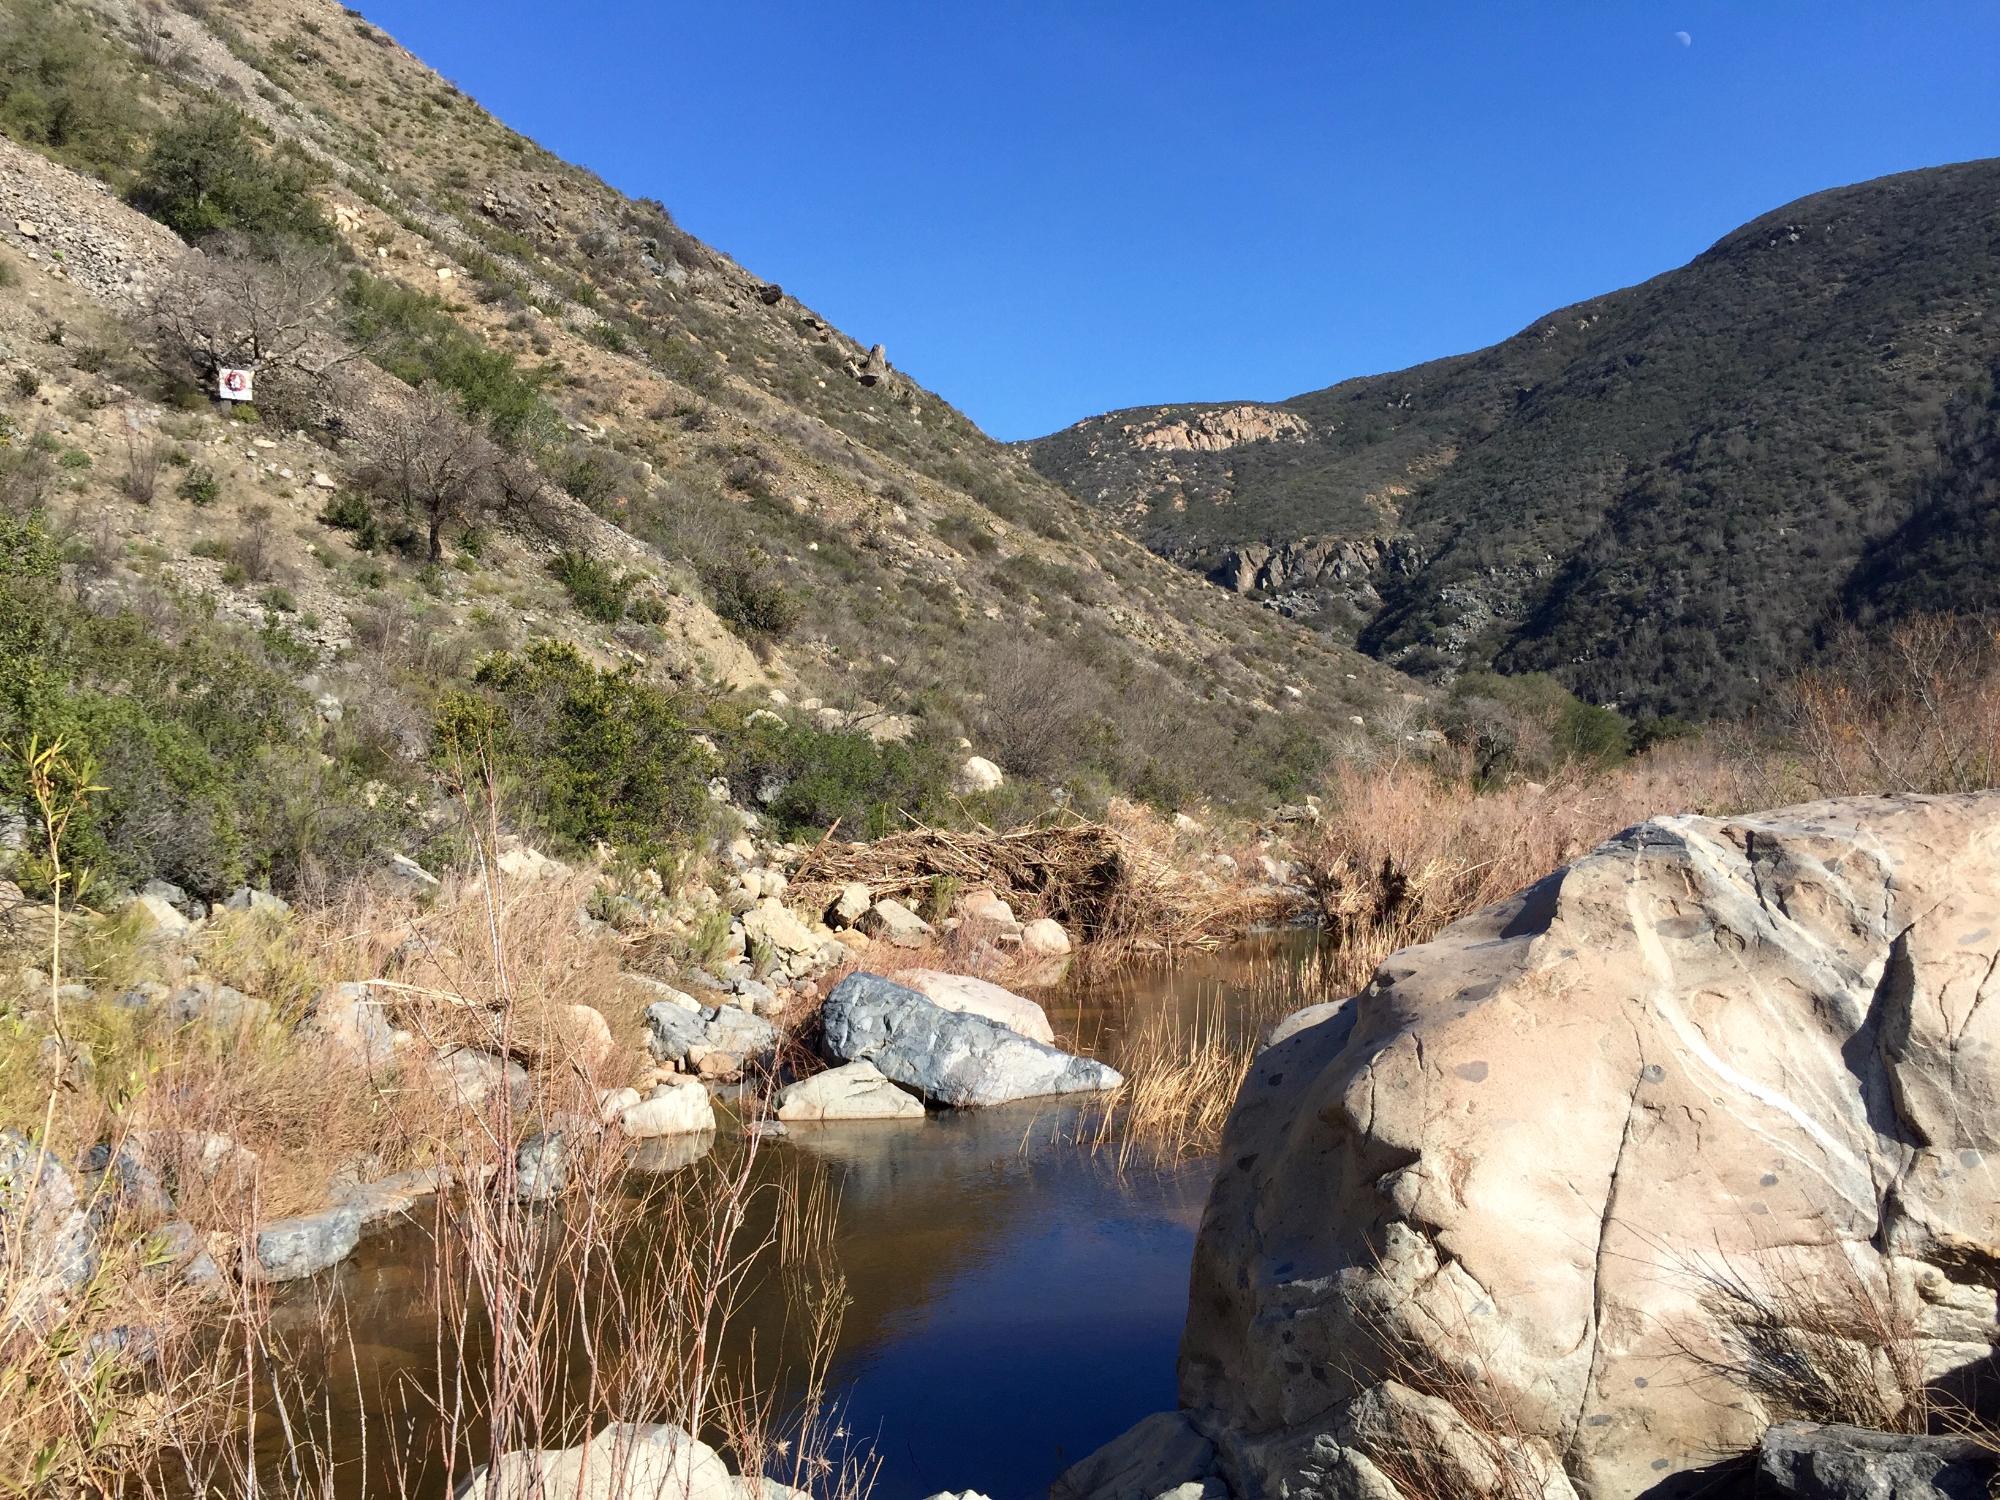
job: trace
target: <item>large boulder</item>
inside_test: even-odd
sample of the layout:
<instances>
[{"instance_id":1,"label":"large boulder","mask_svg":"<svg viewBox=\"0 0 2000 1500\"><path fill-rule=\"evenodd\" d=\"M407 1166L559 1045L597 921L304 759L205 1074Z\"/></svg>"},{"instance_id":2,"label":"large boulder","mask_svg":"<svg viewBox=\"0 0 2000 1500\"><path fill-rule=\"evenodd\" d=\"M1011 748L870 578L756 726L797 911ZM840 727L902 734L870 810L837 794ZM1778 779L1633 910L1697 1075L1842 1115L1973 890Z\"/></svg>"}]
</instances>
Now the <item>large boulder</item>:
<instances>
[{"instance_id":1,"label":"large boulder","mask_svg":"<svg viewBox=\"0 0 2000 1500\"><path fill-rule=\"evenodd\" d=\"M901 981L947 1010L986 1016L1036 1041L1053 1045L1055 1033L1041 1005L984 979L919 968L899 975Z\"/></svg>"},{"instance_id":2,"label":"large boulder","mask_svg":"<svg viewBox=\"0 0 2000 1500\"><path fill-rule=\"evenodd\" d=\"M354 1251L361 1233L362 1209L351 1203L296 1218L271 1222L258 1228L254 1241L255 1262L245 1270L258 1279L281 1282L308 1277L339 1263Z\"/></svg>"},{"instance_id":3,"label":"large boulder","mask_svg":"<svg viewBox=\"0 0 2000 1500\"><path fill-rule=\"evenodd\" d=\"M707 1088L694 1079L684 1078L664 1082L641 1100L633 1090L634 1097L621 1108L616 1118L624 1133L635 1140L715 1131L717 1120Z\"/></svg>"},{"instance_id":4,"label":"large boulder","mask_svg":"<svg viewBox=\"0 0 2000 1500\"><path fill-rule=\"evenodd\" d=\"M888 897L876 902L856 921L857 928L867 935L899 947L921 947L935 938L935 928L902 903Z\"/></svg>"},{"instance_id":5,"label":"large boulder","mask_svg":"<svg viewBox=\"0 0 2000 1500\"><path fill-rule=\"evenodd\" d=\"M947 1010L914 990L875 975L855 973L842 980L828 997L821 1012L824 1043L830 1055L844 1061L870 1061L889 1079L915 1089L931 1102L954 1107L979 1107L1028 1098L1113 1089L1124 1081L1116 1071L1100 1062L1063 1053L984 1016Z\"/></svg>"},{"instance_id":6,"label":"large boulder","mask_svg":"<svg viewBox=\"0 0 2000 1500\"><path fill-rule=\"evenodd\" d=\"M1181 1365L1181 1402L1237 1493L1337 1497L1371 1493L1370 1434L1393 1409L1435 1425L1392 1387L1504 1415L1505 1449L1553 1456L1578 1492L1597 1498L1688 1493L1717 1455L1750 1449L1787 1405L1780 1392L1801 1349L1854 1366L1816 1385L1893 1391L1899 1349L1935 1376L1986 1358L2000 1333L2000 982L2000 793L1835 801L1742 818L1663 817L1627 831L1565 869L1384 963L1364 992L1262 1052L1238 1094L1197 1246ZM1889 1352L1793 1331L1825 1320L1909 1331Z\"/></svg>"},{"instance_id":7,"label":"large boulder","mask_svg":"<svg viewBox=\"0 0 2000 1500\"><path fill-rule=\"evenodd\" d=\"M56 1158L14 1129L0 1130L0 1263L9 1273L0 1279L0 1331L19 1324L38 1330L55 1320L71 1295L78 1292L94 1275L99 1261L87 1209L72 1178Z\"/></svg>"}]
</instances>

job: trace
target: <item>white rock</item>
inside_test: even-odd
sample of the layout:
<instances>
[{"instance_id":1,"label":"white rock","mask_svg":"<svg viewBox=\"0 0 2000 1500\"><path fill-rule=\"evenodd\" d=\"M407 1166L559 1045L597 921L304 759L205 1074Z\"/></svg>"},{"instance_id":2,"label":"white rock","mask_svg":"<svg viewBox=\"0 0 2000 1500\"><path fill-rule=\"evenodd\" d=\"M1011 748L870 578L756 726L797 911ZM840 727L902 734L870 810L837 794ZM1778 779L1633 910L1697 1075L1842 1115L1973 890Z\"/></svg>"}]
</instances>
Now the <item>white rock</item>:
<instances>
[{"instance_id":1,"label":"white rock","mask_svg":"<svg viewBox=\"0 0 2000 1500\"><path fill-rule=\"evenodd\" d=\"M707 1089L694 1079L675 1079L662 1084L643 1100L626 1108L618 1117L619 1126L627 1135L637 1139L712 1131L716 1128L716 1118Z\"/></svg>"},{"instance_id":2,"label":"white rock","mask_svg":"<svg viewBox=\"0 0 2000 1500\"><path fill-rule=\"evenodd\" d=\"M1033 958L1054 958L1068 956L1072 951L1072 943L1065 929L1052 918L1040 918L1025 925L1022 931L1022 949Z\"/></svg>"},{"instance_id":3,"label":"white rock","mask_svg":"<svg viewBox=\"0 0 2000 1500\"><path fill-rule=\"evenodd\" d=\"M897 975L898 980L946 1010L986 1016L1036 1041L1053 1045L1055 1033L1041 1005L991 982L978 978L919 968Z\"/></svg>"},{"instance_id":4,"label":"white rock","mask_svg":"<svg viewBox=\"0 0 2000 1500\"><path fill-rule=\"evenodd\" d=\"M610 1424L586 1445L562 1450L525 1450L504 1454L493 1468L476 1471L454 1500L525 1500L531 1496L559 1497L563 1500L742 1500L737 1483L715 1450L670 1424Z\"/></svg>"},{"instance_id":5,"label":"white rock","mask_svg":"<svg viewBox=\"0 0 2000 1500\"><path fill-rule=\"evenodd\" d=\"M777 1095L777 1119L788 1122L814 1122L922 1117L925 1112L921 1099L890 1082L872 1063L864 1061L845 1064L789 1085Z\"/></svg>"},{"instance_id":6,"label":"white rock","mask_svg":"<svg viewBox=\"0 0 2000 1500\"><path fill-rule=\"evenodd\" d=\"M869 935L887 941L896 946L911 948L922 946L935 936L935 930L906 906L893 899L885 898L877 902L857 921L857 926Z\"/></svg>"},{"instance_id":7,"label":"white rock","mask_svg":"<svg viewBox=\"0 0 2000 1500\"><path fill-rule=\"evenodd\" d=\"M1005 777L999 766L990 760L976 755L967 758L960 766L954 778L954 790L961 795L972 795L994 791L1004 785Z\"/></svg>"}]
</instances>

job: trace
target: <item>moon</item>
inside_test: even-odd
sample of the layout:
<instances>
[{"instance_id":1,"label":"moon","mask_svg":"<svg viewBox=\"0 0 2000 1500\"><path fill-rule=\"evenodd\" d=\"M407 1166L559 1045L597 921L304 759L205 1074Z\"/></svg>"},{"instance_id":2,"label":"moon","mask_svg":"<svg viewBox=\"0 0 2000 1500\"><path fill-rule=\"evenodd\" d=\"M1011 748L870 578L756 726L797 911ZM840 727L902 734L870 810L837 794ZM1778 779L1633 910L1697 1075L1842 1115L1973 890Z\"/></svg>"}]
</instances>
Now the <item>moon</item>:
<instances>
[{"instance_id":1,"label":"moon","mask_svg":"<svg viewBox=\"0 0 2000 1500\"><path fill-rule=\"evenodd\" d=\"M1685 30L1681 30L1674 33L1675 39L1684 47L1691 47L1692 41L1691 34Z\"/></svg>"}]
</instances>

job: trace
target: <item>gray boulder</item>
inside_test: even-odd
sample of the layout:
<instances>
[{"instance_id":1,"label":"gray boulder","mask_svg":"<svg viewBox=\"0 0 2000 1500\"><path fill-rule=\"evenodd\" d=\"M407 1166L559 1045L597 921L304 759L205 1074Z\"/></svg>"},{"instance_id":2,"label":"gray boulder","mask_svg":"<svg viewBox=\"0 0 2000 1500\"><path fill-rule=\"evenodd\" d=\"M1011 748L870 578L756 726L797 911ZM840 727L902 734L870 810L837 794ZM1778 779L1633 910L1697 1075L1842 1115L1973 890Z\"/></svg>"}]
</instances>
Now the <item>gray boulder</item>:
<instances>
[{"instance_id":1,"label":"gray boulder","mask_svg":"<svg viewBox=\"0 0 2000 1500\"><path fill-rule=\"evenodd\" d=\"M1965 1438L1900 1435L1846 1426L1785 1422L1769 1428L1757 1449L1756 1493L1782 1500L1987 1500L2000 1473L2000 1453Z\"/></svg>"},{"instance_id":2,"label":"gray boulder","mask_svg":"<svg viewBox=\"0 0 2000 1500\"><path fill-rule=\"evenodd\" d=\"M649 1005L645 1012L649 1050L657 1060L671 1062L682 1060L691 1048L703 1042L705 1031L702 1011L690 1010L671 1000L662 1000Z\"/></svg>"},{"instance_id":3,"label":"gray boulder","mask_svg":"<svg viewBox=\"0 0 2000 1500\"><path fill-rule=\"evenodd\" d=\"M516 1173L515 1196L522 1201L539 1202L556 1197L566 1185L568 1172L568 1150L565 1132L557 1129L533 1133L521 1144L516 1155Z\"/></svg>"},{"instance_id":4,"label":"gray boulder","mask_svg":"<svg viewBox=\"0 0 2000 1500\"><path fill-rule=\"evenodd\" d=\"M856 973L839 982L825 1003L822 1018L825 1048L839 1061L870 1061L887 1078L914 1089L932 1102L955 1107L978 1107L1043 1096L1109 1090L1123 1083L1122 1075L1101 1062L1072 1055L1030 1039L985 1016L946 1010L916 991L875 975Z\"/></svg>"},{"instance_id":5,"label":"gray boulder","mask_svg":"<svg viewBox=\"0 0 2000 1500\"><path fill-rule=\"evenodd\" d=\"M254 1277L267 1281L282 1282L310 1276L341 1262L354 1251L360 1236L362 1217L359 1207L347 1204L309 1215L275 1221L260 1227L256 1235Z\"/></svg>"},{"instance_id":6,"label":"gray boulder","mask_svg":"<svg viewBox=\"0 0 2000 1500\"><path fill-rule=\"evenodd\" d=\"M0 1322L15 1320L37 1329L55 1318L64 1299L91 1279L99 1262L88 1217L71 1177L54 1156L12 1129L0 1132L0 1263L9 1269L8 1283L0 1292Z\"/></svg>"}]
</instances>

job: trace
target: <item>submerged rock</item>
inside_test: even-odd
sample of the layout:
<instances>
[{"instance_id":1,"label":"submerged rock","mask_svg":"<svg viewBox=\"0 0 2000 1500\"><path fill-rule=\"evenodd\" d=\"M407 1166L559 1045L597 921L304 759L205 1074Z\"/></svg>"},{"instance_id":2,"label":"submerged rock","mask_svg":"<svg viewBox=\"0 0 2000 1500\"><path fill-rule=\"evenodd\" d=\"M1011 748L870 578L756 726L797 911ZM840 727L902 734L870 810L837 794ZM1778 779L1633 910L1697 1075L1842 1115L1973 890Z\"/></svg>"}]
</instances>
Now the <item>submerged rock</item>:
<instances>
[{"instance_id":1,"label":"submerged rock","mask_svg":"<svg viewBox=\"0 0 2000 1500\"><path fill-rule=\"evenodd\" d=\"M2000 792L1961 796L1857 798L1738 818L1663 817L1624 832L1559 873L1385 961L1363 993L1261 1053L1236 1098L1197 1246L1180 1367L1181 1399L1240 1493L1355 1494L1383 1430L1442 1415L1389 1389L1413 1367L1468 1371L1507 1412L1524 1462L1545 1454L1584 1494L1637 1495L1758 1442L1769 1420L1753 1387L1689 1351L1741 1348L1742 1307L1714 1294L1720 1276L1767 1297L1824 1300L1828 1317L1862 1318L1868 1298L1911 1308L1926 1368L1941 1375L1991 1357L2000 1254Z\"/></svg>"},{"instance_id":2,"label":"submerged rock","mask_svg":"<svg viewBox=\"0 0 2000 1500\"><path fill-rule=\"evenodd\" d=\"M821 1011L824 1042L830 1055L844 1061L870 1061L889 1079L912 1088L933 1102L954 1107L977 1107L1042 1096L1108 1090L1124 1082L1120 1074L1101 1062L1074 1056L1028 1038L988 1017L946 1010L918 992L875 975L857 973L839 982Z\"/></svg>"},{"instance_id":3,"label":"submerged rock","mask_svg":"<svg viewBox=\"0 0 2000 1500\"><path fill-rule=\"evenodd\" d=\"M617 1117L619 1125L626 1135L635 1139L711 1132L716 1129L716 1116L707 1089L694 1079L679 1079L663 1083L643 1099L635 1099L623 1107Z\"/></svg>"}]
</instances>

